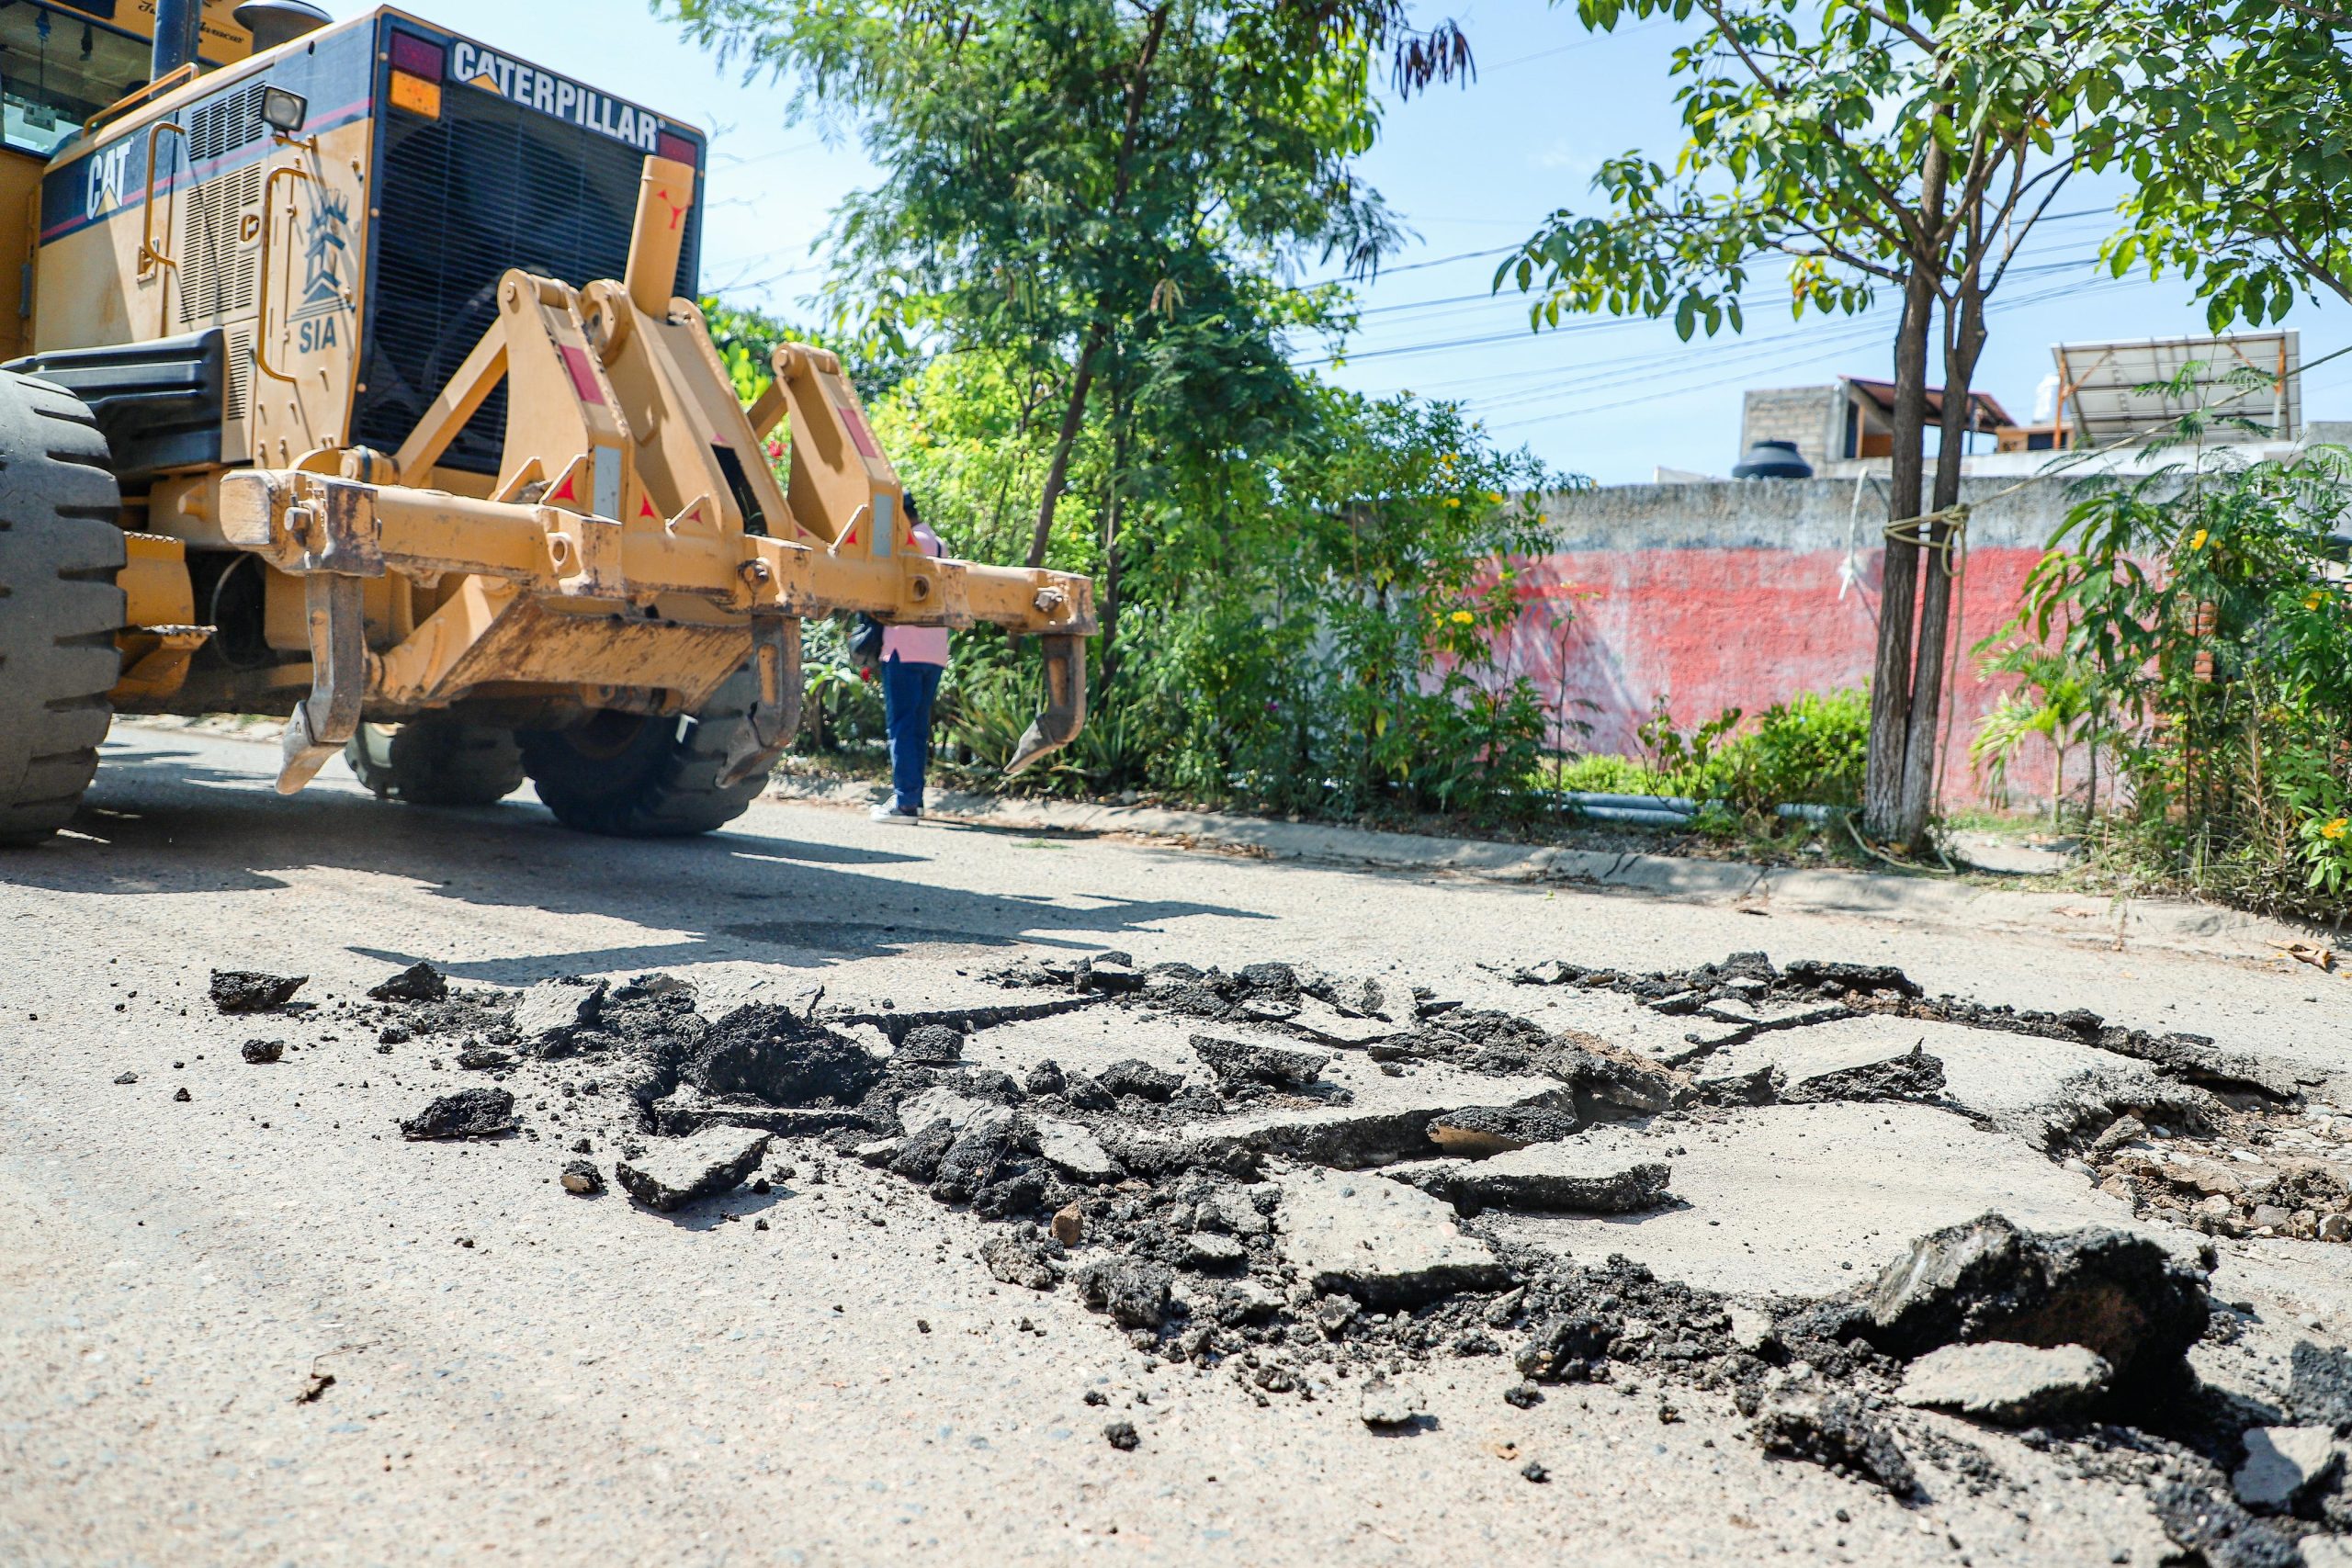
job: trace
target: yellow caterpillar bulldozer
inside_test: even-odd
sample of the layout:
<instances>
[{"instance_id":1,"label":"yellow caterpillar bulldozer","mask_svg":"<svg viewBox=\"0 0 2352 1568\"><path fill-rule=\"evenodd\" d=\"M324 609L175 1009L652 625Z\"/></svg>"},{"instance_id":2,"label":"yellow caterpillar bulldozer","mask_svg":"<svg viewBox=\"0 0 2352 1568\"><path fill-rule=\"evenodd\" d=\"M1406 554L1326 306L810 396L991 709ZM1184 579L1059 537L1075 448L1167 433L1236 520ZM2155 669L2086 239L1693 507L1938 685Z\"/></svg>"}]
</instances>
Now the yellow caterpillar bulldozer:
<instances>
[{"instance_id":1,"label":"yellow caterpillar bulldozer","mask_svg":"<svg viewBox=\"0 0 2352 1568\"><path fill-rule=\"evenodd\" d=\"M705 138L689 125L387 7L337 25L301 0L7 1L0 6L0 243L23 263L0 271L0 843L37 841L71 818L115 712L284 714L280 792L297 791L340 749L377 794L424 805L490 802L528 780L560 821L589 831L647 836L707 831L745 810L798 719L802 619L853 609L900 624L1003 626L1041 639L1046 696L1014 767L1068 743L1084 721L1083 639L1096 628L1087 579L930 558L912 548L901 487L836 358L798 344L776 351L773 387L748 409L737 398L695 304ZM767 444L788 431L790 463L780 483Z\"/></svg>"}]
</instances>

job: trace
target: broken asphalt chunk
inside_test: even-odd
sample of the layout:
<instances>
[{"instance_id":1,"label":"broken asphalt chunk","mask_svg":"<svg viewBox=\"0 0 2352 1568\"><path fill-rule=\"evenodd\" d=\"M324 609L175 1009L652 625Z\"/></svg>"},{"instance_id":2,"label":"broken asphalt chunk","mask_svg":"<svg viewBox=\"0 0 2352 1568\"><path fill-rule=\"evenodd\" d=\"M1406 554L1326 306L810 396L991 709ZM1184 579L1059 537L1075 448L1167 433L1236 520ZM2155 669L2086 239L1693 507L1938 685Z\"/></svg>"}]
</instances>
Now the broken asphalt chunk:
<instances>
[{"instance_id":1,"label":"broken asphalt chunk","mask_svg":"<svg viewBox=\"0 0 2352 1568\"><path fill-rule=\"evenodd\" d=\"M1121 1326L1135 1329L1157 1329L1167 1314L1173 1274L1165 1265L1132 1257L1115 1256L1090 1259L1076 1269L1073 1277L1082 1300L1091 1309L1109 1314Z\"/></svg>"},{"instance_id":2,"label":"broken asphalt chunk","mask_svg":"<svg viewBox=\"0 0 2352 1568\"><path fill-rule=\"evenodd\" d=\"M1395 1382L1376 1375L1359 1393L1359 1416L1365 1427L1379 1430L1396 1430L1414 1426L1425 1411L1427 1402L1418 1387L1408 1382Z\"/></svg>"},{"instance_id":3,"label":"broken asphalt chunk","mask_svg":"<svg viewBox=\"0 0 2352 1568\"><path fill-rule=\"evenodd\" d=\"M1123 1167L1111 1156L1092 1133L1079 1124L1043 1117L1035 1122L1040 1156L1072 1180L1096 1186L1119 1180L1126 1174Z\"/></svg>"},{"instance_id":4,"label":"broken asphalt chunk","mask_svg":"<svg viewBox=\"0 0 2352 1568\"><path fill-rule=\"evenodd\" d=\"M1555 1213L1627 1213L1656 1209L1665 1203L1671 1168L1662 1162L1630 1160L1572 1142L1540 1145L1476 1161L1438 1161L1391 1169L1384 1174L1446 1201L1466 1215L1494 1208Z\"/></svg>"},{"instance_id":5,"label":"broken asphalt chunk","mask_svg":"<svg viewBox=\"0 0 2352 1568\"><path fill-rule=\"evenodd\" d=\"M1574 1113L1542 1105L1472 1107L1441 1113L1430 1122L1426 1136L1445 1154L1465 1159L1480 1159L1544 1143L1559 1141L1575 1134L1581 1124Z\"/></svg>"},{"instance_id":6,"label":"broken asphalt chunk","mask_svg":"<svg viewBox=\"0 0 2352 1568\"><path fill-rule=\"evenodd\" d=\"M1327 1055L1254 1042L1228 1040L1207 1035L1193 1035L1189 1044L1224 1086L1256 1083L1288 1089L1301 1089L1314 1083L1330 1059Z\"/></svg>"},{"instance_id":7,"label":"broken asphalt chunk","mask_svg":"<svg viewBox=\"0 0 2352 1568\"><path fill-rule=\"evenodd\" d=\"M1113 1095L1135 1095L1148 1101L1164 1102L1171 1099L1183 1081L1180 1075L1167 1071L1139 1058L1128 1058L1111 1064L1098 1076L1101 1087Z\"/></svg>"},{"instance_id":8,"label":"broken asphalt chunk","mask_svg":"<svg viewBox=\"0 0 2352 1568\"><path fill-rule=\"evenodd\" d=\"M857 1103L881 1077L886 1064L850 1039L809 1023L800 1013L782 1005L755 1003L738 1008L712 1023L681 1066L682 1076L712 1096L744 1095L778 1108L845 1107Z\"/></svg>"},{"instance_id":9,"label":"broken asphalt chunk","mask_svg":"<svg viewBox=\"0 0 2352 1568\"><path fill-rule=\"evenodd\" d=\"M259 972L211 970L209 995L218 1010L225 1014L272 1010L286 1004L307 981L308 976L284 976Z\"/></svg>"},{"instance_id":10,"label":"broken asphalt chunk","mask_svg":"<svg viewBox=\"0 0 2352 1568\"><path fill-rule=\"evenodd\" d=\"M1795 1383L1769 1397L1751 1428L1751 1438L1766 1453L1845 1469L1896 1497L1909 1497L1917 1492L1916 1473L1888 1428L1869 1415L1858 1397Z\"/></svg>"},{"instance_id":11,"label":"broken asphalt chunk","mask_svg":"<svg viewBox=\"0 0 2352 1568\"><path fill-rule=\"evenodd\" d=\"M448 993L446 977L429 963L420 962L368 989L368 995L371 999L391 1002L432 1002L445 1000Z\"/></svg>"},{"instance_id":12,"label":"broken asphalt chunk","mask_svg":"<svg viewBox=\"0 0 2352 1568\"><path fill-rule=\"evenodd\" d=\"M1609 1318L1581 1307L1572 1307L1536 1322L1514 1362L1522 1376L1538 1382L1589 1382L1604 1368L1616 1338L1617 1324Z\"/></svg>"},{"instance_id":13,"label":"broken asphalt chunk","mask_svg":"<svg viewBox=\"0 0 2352 1568\"><path fill-rule=\"evenodd\" d=\"M515 1003L511 1024L516 1035L529 1046L542 1046L566 1037L571 1031L595 1024L608 987L604 980L590 981L573 976L540 982L525 990Z\"/></svg>"},{"instance_id":14,"label":"broken asphalt chunk","mask_svg":"<svg viewBox=\"0 0 2352 1568\"><path fill-rule=\"evenodd\" d=\"M2303 1339L2292 1348L2288 1404L2302 1421L2352 1428L2352 1351L2340 1347L2323 1347Z\"/></svg>"},{"instance_id":15,"label":"broken asphalt chunk","mask_svg":"<svg viewBox=\"0 0 2352 1568\"><path fill-rule=\"evenodd\" d=\"M574 1159L565 1163L560 1174L560 1184L567 1192L576 1195L596 1195L604 1190L605 1183L595 1165L587 1159Z\"/></svg>"},{"instance_id":16,"label":"broken asphalt chunk","mask_svg":"<svg viewBox=\"0 0 2352 1568\"><path fill-rule=\"evenodd\" d=\"M1895 1397L1907 1405L1944 1409L2006 1426L2025 1426L2074 1416L2092 1406L2108 1389L2112 1371L2102 1358L2078 1345L2036 1347L2000 1340L1944 1346L1912 1361Z\"/></svg>"},{"instance_id":17,"label":"broken asphalt chunk","mask_svg":"<svg viewBox=\"0 0 2352 1568\"><path fill-rule=\"evenodd\" d=\"M263 1065L279 1063L283 1058L284 1045L282 1041L254 1039L244 1042L241 1047L241 1055L247 1064Z\"/></svg>"},{"instance_id":18,"label":"broken asphalt chunk","mask_svg":"<svg viewBox=\"0 0 2352 1568\"><path fill-rule=\"evenodd\" d=\"M1035 1225L1023 1224L1001 1230L983 1242L978 1254L990 1275L1001 1282L1040 1292L1052 1291L1059 1281L1060 1272L1056 1261L1063 1250L1059 1243L1040 1233Z\"/></svg>"},{"instance_id":19,"label":"broken asphalt chunk","mask_svg":"<svg viewBox=\"0 0 2352 1568\"><path fill-rule=\"evenodd\" d=\"M1834 992L1891 993L1911 999L1923 996L1922 988L1900 969L1890 965L1875 965L1800 959L1790 962L1781 972L1785 978L1797 986Z\"/></svg>"},{"instance_id":20,"label":"broken asphalt chunk","mask_svg":"<svg viewBox=\"0 0 2352 1568\"><path fill-rule=\"evenodd\" d=\"M2340 1488L2352 1450L2332 1426L2260 1427L2245 1431L2242 1441L2247 1458L2233 1477L2232 1487L2239 1502L2255 1510L2280 1514L2312 1511L2321 1497Z\"/></svg>"},{"instance_id":21,"label":"broken asphalt chunk","mask_svg":"<svg viewBox=\"0 0 2352 1568\"><path fill-rule=\"evenodd\" d=\"M1508 1281L1508 1271L1487 1245L1461 1232L1450 1205L1415 1189L1375 1176L1337 1174L1308 1168L1281 1178L1280 1247L1283 1255L1321 1294L1341 1293L1374 1310L1416 1305L1463 1291L1497 1289Z\"/></svg>"},{"instance_id":22,"label":"broken asphalt chunk","mask_svg":"<svg viewBox=\"0 0 2352 1568\"><path fill-rule=\"evenodd\" d=\"M960 1062L965 1038L958 1031L942 1024L924 1024L908 1032L896 1046L892 1060L909 1064L933 1066L951 1066Z\"/></svg>"},{"instance_id":23,"label":"broken asphalt chunk","mask_svg":"<svg viewBox=\"0 0 2352 1568\"><path fill-rule=\"evenodd\" d=\"M1198 1231L1186 1238L1183 1261L1186 1267L1202 1272L1218 1272L1237 1268L1246 1263L1248 1256L1244 1244L1231 1236L1209 1231Z\"/></svg>"},{"instance_id":24,"label":"broken asphalt chunk","mask_svg":"<svg viewBox=\"0 0 2352 1568\"><path fill-rule=\"evenodd\" d=\"M1925 1053L1923 1043L1915 1043L1911 1051L1899 1056L1821 1074L1786 1087L1780 1098L1789 1103L1934 1099L1946 1089L1946 1077L1942 1060Z\"/></svg>"},{"instance_id":25,"label":"broken asphalt chunk","mask_svg":"<svg viewBox=\"0 0 2352 1568\"><path fill-rule=\"evenodd\" d=\"M2040 1346L2081 1345L2103 1358L2113 1371L2116 1395L2131 1400L2157 1393L2183 1371L2183 1357L2207 1327L2211 1311L2204 1275L2148 1237L2101 1227L2047 1235L2026 1232L1996 1213L1923 1236L1883 1274L1866 1301L1863 1335L1883 1350L1909 1359L1948 1344L1998 1339Z\"/></svg>"},{"instance_id":26,"label":"broken asphalt chunk","mask_svg":"<svg viewBox=\"0 0 2352 1568\"><path fill-rule=\"evenodd\" d=\"M618 1162L614 1175L621 1187L637 1201L661 1213L673 1212L692 1201L730 1191L748 1178L764 1154L770 1141L769 1134L728 1128L710 1128L682 1140L663 1144Z\"/></svg>"},{"instance_id":27,"label":"broken asphalt chunk","mask_svg":"<svg viewBox=\"0 0 2352 1568\"><path fill-rule=\"evenodd\" d=\"M493 1137L513 1130L514 1096L503 1089L478 1088L435 1098L422 1111L399 1124L402 1135L409 1140L442 1140Z\"/></svg>"}]
</instances>

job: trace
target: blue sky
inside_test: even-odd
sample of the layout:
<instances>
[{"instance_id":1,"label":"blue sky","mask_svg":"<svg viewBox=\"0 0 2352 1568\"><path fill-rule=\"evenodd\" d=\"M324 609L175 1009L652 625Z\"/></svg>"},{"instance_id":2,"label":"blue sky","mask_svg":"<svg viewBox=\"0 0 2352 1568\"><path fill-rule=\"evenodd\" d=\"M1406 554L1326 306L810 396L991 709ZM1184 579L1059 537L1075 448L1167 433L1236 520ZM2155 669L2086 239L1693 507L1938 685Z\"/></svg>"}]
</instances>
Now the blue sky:
<instances>
[{"instance_id":1,"label":"blue sky","mask_svg":"<svg viewBox=\"0 0 2352 1568\"><path fill-rule=\"evenodd\" d=\"M1646 480L1657 465L1721 473L1736 459L1742 389L1815 384L1839 374L1889 376L1893 300L1856 320L1791 321L1784 306L1755 294L1745 336L1680 343L1667 323L1579 321L1573 331L1532 333L1517 291L1489 297L1497 250L1524 237L1555 207L1592 208L1587 182L1601 159L1634 148L1667 160L1679 144L1666 73L1670 50L1690 28L1657 21L1595 37L1541 0L1476 0L1451 9L1473 39L1480 79L1391 107L1382 141L1363 169L1416 238L1363 293L1363 322L1335 378L1356 389L1462 400L1504 446L1528 446L1554 469L1611 482ZM704 285L787 316L811 317L804 300L823 279L820 239L833 205L873 175L853 138L809 121L788 126L788 87L742 82L654 17L642 0L573 0L557 24L544 0L473 0L447 9L413 0L414 9L493 46L716 131L705 240ZM2120 187L2079 183L2052 209L2082 215L2042 226L2022 263L2045 269L2005 284L1976 384L2025 419L2055 342L2188 334L2201 330L2202 315L2177 281L2115 283L2087 267ZM2352 342L2352 310L2337 305L2300 307L2284 324L2301 329L2306 361ZM2352 359L2317 370L2304 389L2309 418L2352 416ZM327 0L339 17L367 9L348 0ZM1301 345L1301 361L1320 360L1320 346Z\"/></svg>"}]
</instances>

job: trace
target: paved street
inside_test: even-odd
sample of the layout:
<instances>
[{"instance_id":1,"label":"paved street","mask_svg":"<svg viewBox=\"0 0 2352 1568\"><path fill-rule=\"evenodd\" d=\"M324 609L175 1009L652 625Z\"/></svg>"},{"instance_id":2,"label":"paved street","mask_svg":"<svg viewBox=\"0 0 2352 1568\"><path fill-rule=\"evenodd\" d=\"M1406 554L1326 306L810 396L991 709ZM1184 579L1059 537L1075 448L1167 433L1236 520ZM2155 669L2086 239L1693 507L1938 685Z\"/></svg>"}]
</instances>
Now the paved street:
<instances>
[{"instance_id":1,"label":"paved street","mask_svg":"<svg viewBox=\"0 0 2352 1568\"><path fill-rule=\"evenodd\" d=\"M1550 960L1636 971L1681 970L1742 951L1899 966L1928 991L2199 1035L2305 1088L2304 1111L2264 1113L2316 1148L2341 1135L2352 985L2319 972L1577 891L1282 863L1130 841L876 825L842 808L763 802L722 835L673 843L605 841L561 831L526 793L493 808L439 814L374 802L338 764L295 799L270 794L275 748L203 734L119 728L77 830L0 867L0 1562L1752 1562L2157 1563L2172 1549L2143 1490L1948 1416L1905 1417L1996 1456L1982 1487L1943 1450L1916 1503L1758 1450L1730 1399L1642 1377L1557 1385L1520 1409L1510 1355L1438 1357L1419 1371L1428 1418L1400 1432L1369 1429L1347 1397L1262 1396L1232 1372L1142 1354L1077 1294L1002 1284L975 1257L989 1224L814 1141L778 1140L768 1159L796 1175L667 1215L556 1186L565 1145L591 1122L548 1078L515 1077L522 1135L478 1144L403 1142L393 1126L431 1097L481 1081L424 1040L389 1048L334 1008L421 959L462 988L663 970L695 984L706 1017L751 999L896 1011L978 1005L1006 962L1125 951L1136 965L1312 962L1665 1053L1684 1024L1611 998L1506 983L1508 971ZM1871 1277L1918 1234L2011 1199L2024 1224L2135 1224L2132 1208L2040 1146L2054 1107L2078 1102L2086 1078L2038 1072L2034 1041L1940 1025L1953 1106L1783 1105L1722 1121L1598 1128L1604 1148L1657 1143L1686 1206L1652 1216L1510 1216L1495 1232L1589 1264L1617 1249L1729 1297L1820 1293ZM2254 1395L2278 1382L2294 1341L2352 1338L2352 1248L2286 1237L2221 1238L2215 1298L2249 1303L2242 1334L2196 1352L2201 1373ZM213 968L310 975L295 1021L220 1015L204 994ZM1929 1026L1851 1020L1856 1061L1905 1051ZM241 1043L283 1036L283 1062L249 1066ZM1023 1071L1016 1034L974 1057ZM1111 1417L1135 1424L1132 1452L1103 1440ZM1360 1100L1395 1084L1362 1063Z\"/></svg>"}]
</instances>

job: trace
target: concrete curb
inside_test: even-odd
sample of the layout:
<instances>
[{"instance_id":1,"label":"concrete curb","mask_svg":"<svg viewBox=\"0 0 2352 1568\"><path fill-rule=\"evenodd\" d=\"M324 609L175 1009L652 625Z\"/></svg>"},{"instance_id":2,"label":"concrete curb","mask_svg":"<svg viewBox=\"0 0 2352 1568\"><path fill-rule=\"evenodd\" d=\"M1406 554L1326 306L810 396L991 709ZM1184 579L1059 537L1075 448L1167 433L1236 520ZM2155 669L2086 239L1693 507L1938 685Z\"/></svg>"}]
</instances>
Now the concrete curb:
<instances>
[{"instance_id":1,"label":"concrete curb","mask_svg":"<svg viewBox=\"0 0 2352 1568\"><path fill-rule=\"evenodd\" d=\"M2160 951L2242 962L2278 960L2276 943L2338 940L2327 931L2216 906L2186 901L1999 889L1955 881L1860 872L1771 868L1732 863L1419 835L1211 812L1027 799L955 791L933 793L930 815L946 820L995 829L1129 834L1250 851L1270 858L1385 870L1453 874L1502 883L1573 885L1668 899L2041 936L2079 946ZM770 796L863 808L882 797L879 786L862 784L814 784L779 778Z\"/></svg>"}]
</instances>

